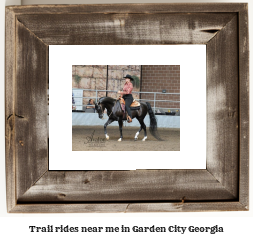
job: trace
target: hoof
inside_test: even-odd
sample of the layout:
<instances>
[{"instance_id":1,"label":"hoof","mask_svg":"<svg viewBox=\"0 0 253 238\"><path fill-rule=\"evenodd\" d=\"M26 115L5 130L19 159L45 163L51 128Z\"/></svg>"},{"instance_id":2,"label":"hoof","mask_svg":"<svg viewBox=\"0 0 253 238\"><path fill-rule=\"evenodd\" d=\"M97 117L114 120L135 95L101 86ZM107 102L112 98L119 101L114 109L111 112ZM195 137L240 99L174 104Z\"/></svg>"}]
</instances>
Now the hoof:
<instances>
[{"instance_id":1,"label":"hoof","mask_svg":"<svg viewBox=\"0 0 253 238\"><path fill-rule=\"evenodd\" d=\"M138 139L139 138L134 138L134 141L137 141Z\"/></svg>"},{"instance_id":2,"label":"hoof","mask_svg":"<svg viewBox=\"0 0 253 238\"><path fill-rule=\"evenodd\" d=\"M119 142L122 141L122 138L119 138L118 140Z\"/></svg>"}]
</instances>

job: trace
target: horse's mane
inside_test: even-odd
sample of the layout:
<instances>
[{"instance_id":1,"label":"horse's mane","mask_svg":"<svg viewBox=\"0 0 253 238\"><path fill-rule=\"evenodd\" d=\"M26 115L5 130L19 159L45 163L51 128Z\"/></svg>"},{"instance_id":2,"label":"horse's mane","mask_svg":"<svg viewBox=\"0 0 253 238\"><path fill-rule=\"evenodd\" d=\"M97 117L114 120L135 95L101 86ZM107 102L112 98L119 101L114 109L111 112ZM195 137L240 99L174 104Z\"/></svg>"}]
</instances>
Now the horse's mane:
<instances>
[{"instance_id":1,"label":"horse's mane","mask_svg":"<svg viewBox=\"0 0 253 238\"><path fill-rule=\"evenodd\" d=\"M106 103L115 104L113 103L117 100L116 99L109 97L101 97L98 102L100 103L104 103L102 104Z\"/></svg>"}]
</instances>

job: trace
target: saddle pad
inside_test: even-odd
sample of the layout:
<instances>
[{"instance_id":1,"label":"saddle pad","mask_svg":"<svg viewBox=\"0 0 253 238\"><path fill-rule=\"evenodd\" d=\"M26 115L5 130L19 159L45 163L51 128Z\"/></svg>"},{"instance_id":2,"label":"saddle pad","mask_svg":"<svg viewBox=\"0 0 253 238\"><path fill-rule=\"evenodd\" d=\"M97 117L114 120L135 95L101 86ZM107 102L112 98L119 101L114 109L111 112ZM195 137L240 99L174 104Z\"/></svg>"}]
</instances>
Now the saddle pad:
<instances>
[{"instance_id":1,"label":"saddle pad","mask_svg":"<svg viewBox=\"0 0 253 238\"><path fill-rule=\"evenodd\" d=\"M130 107L131 110L139 110L140 108L140 106L136 107Z\"/></svg>"},{"instance_id":2,"label":"saddle pad","mask_svg":"<svg viewBox=\"0 0 253 238\"><path fill-rule=\"evenodd\" d=\"M125 104L122 103L121 106L123 112L125 112Z\"/></svg>"}]
</instances>

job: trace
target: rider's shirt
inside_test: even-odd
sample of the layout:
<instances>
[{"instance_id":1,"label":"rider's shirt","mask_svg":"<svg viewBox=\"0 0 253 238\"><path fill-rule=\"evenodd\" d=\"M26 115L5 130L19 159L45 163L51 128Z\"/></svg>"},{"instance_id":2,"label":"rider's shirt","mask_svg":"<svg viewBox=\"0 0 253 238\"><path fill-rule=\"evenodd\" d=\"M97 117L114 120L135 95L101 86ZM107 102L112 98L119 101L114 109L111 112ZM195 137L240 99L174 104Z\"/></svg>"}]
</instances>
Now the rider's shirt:
<instances>
[{"instance_id":1,"label":"rider's shirt","mask_svg":"<svg viewBox=\"0 0 253 238\"><path fill-rule=\"evenodd\" d=\"M124 85L123 90L124 94L131 94L133 89L133 86L131 82L127 83L127 81Z\"/></svg>"}]
</instances>

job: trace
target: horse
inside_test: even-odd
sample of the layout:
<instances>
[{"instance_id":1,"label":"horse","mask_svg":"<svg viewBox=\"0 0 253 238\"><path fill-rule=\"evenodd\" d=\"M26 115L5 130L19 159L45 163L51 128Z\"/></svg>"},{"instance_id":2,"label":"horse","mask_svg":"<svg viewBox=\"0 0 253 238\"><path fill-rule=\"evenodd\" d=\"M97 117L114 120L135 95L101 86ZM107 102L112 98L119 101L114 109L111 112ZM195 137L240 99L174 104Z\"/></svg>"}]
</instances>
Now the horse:
<instances>
[{"instance_id":1,"label":"horse","mask_svg":"<svg viewBox=\"0 0 253 238\"><path fill-rule=\"evenodd\" d=\"M121 107L120 101L116 99L109 97L101 97L95 105L95 109L98 113L99 118L102 119L103 117L104 111L106 107L107 111L108 118L107 122L104 125L104 131L106 139L109 140L109 136L107 133L107 126L114 121L118 121L120 133L120 139L119 137L118 141L122 141L123 139L122 131L123 121L127 119L124 117L124 113ZM148 112L149 113L150 121L150 125L149 130L151 134L152 135L158 140L162 140L159 135L157 129L157 121L153 111L149 102L143 103L141 102L138 110L134 109L133 111L131 108L132 115L132 119L136 118L139 122L140 123L140 127L139 131L135 134L134 140L136 141L138 138L138 136L142 129L144 130L144 137L141 141L145 141L147 138L146 126L144 122L144 119Z\"/></svg>"}]
</instances>

